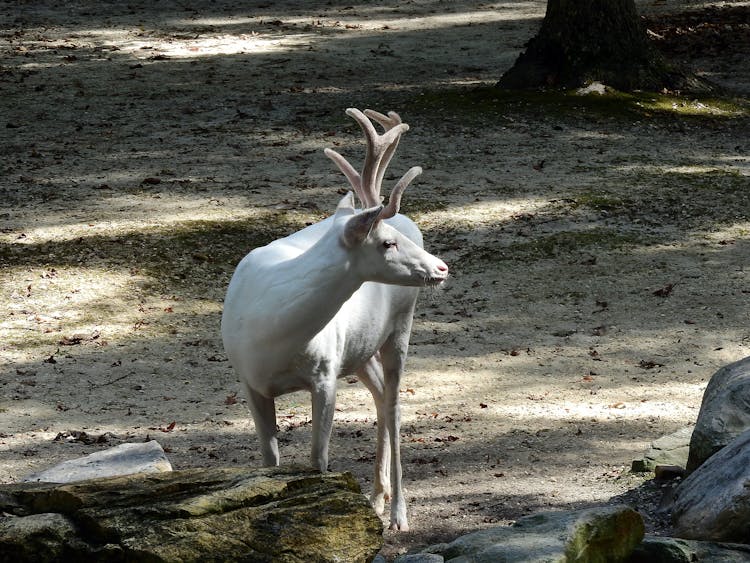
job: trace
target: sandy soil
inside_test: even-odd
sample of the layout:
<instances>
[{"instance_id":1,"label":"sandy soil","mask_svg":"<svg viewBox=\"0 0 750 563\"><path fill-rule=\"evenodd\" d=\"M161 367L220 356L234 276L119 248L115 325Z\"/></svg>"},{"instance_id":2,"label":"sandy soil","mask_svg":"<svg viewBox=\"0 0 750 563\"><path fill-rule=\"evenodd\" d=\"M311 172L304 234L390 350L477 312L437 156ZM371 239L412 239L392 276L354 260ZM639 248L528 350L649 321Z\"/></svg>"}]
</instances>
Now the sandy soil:
<instances>
[{"instance_id":1,"label":"sandy soil","mask_svg":"<svg viewBox=\"0 0 750 563\"><path fill-rule=\"evenodd\" d=\"M646 513L650 530L662 531L664 523L653 513L656 485L626 471L653 439L694 422L707 380L718 367L749 354L750 181L748 106L690 97L621 99L615 103L470 94L473 88L492 84L538 28L544 1L506 3L405 1L352 4L325 2L185 2L71 3L50 1L17 3L3 12L0 36L0 155L0 288L0 482L13 482L29 472L125 441L158 439L177 468L213 465L259 465L260 456L237 380L223 354L218 329L223 294L235 264L249 250L330 214L346 184L321 151L332 145L356 162L363 152L359 131L343 112L349 106L399 111L412 128L402 141L388 178L420 164L426 173L408 189L403 206L424 231L428 248L451 265L453 276L443 289L421 296L402 395L404 469L412 533L386 533L387 556L539 511L631 500ZM369 491L374 449L374 412L366 390L353 379L340 382L331 468L354 473ZM283 463L307 462L310 439L309 397L296 393L277 401ZM747 52L705 50L692 53L692 67L744 97L749 90ZM676 10L671 2L638 3L644 13L661 14ZM732 38L748 29L719 27Z\"/></svg>"}]
</instances>

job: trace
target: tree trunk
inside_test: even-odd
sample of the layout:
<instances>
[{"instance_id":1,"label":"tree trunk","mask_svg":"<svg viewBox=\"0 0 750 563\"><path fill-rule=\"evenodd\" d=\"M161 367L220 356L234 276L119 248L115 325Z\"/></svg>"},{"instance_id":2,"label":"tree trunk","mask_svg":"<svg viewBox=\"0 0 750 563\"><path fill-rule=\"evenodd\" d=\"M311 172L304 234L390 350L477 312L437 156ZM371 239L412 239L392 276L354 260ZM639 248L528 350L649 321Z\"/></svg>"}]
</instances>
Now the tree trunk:
<instances>
[{"instance_id":1,"label":"tree trunk","mask_svg":"<svg viewBox=\"0 0 750 563\"><path fill-rule=\"evenodd\" d=\"M548 87L577 87L592 81L598 81L621 90L672 88L675 77L661 57L649 43L636 11L634 0L548 0L546 14L539 32L528 44L526 52L519 57L513 67L503 75L498 83L499 87L513 89Z\"/></svg>"}]
</instances>

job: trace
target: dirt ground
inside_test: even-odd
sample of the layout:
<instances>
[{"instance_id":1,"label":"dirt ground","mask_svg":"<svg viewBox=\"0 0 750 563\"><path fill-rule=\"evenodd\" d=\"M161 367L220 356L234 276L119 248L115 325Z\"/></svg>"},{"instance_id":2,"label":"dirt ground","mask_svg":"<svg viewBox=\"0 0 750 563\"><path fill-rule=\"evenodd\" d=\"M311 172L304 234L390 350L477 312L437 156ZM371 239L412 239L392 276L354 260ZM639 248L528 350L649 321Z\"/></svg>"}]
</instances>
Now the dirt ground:
<instances>
[{"instance_id":1,"label":"dirt ground","mask_svg":"<svg viewBox=\"0 0 750 563\"><path fill-rule=\"evenodd\" d=\"M410 127L390 168L385 189L411 165L426 171L406 192L403 210L421 226L429 249L448 263L453 275L445 286L420 297L402 395L404 476L412 532L386 534L386 556L542 511L630 501L646 514L649 531L669 532L654 509L659 486L627 471L653 439L694 422L707 381L716 368L750 354L748 259L750 255L750 137L747 2L724 3L694 20L675 12L703 8L700 2L637 2L661 48L728 89L723 99L674 95L606 98L501 94L486 89L507 69L540 24L546 2L400 1L370 3L193 1L192 2L14 2L0 12L0 195L0 482L8 483L58 462L127 441L159 440L176 468L218 465L258 466L261 460L239 385L224 355L218 329L223 295L235 264L251 249L331 214L347 183L321 151L332 146L357 163L364 151L358 127L343 114L346 107L399 111ZM374 410L366 390L352 378L341 381L331 453L333 471L351 471L369 492L374 450ZM294 393L277 401L283 463L307 463L310 443L309 396Z\"/></svg>"}]
</instances>

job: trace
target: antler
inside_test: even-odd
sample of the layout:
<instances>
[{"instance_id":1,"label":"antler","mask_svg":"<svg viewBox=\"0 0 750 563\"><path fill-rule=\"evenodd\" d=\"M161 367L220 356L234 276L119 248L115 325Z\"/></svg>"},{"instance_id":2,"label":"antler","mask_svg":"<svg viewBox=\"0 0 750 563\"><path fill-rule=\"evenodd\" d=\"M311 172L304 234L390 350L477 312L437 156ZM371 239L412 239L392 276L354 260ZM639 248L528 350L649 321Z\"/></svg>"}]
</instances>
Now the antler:
<instances>
[{"instance_id":1,"label":"antler","mask_svg":"<svg viewBox=\"0 0 750 563\"><path fill-rule=\"evenodd\" d=\"M394 112L389 112L387 116L369 109L364 112L354 108L348 108L345 113L357 121L365 135L367 143L365 161L361 174L339 153L331 149L325 149L325 154L334 162L347 178L364 207L371 207L379 205L381 200L380 191L383 178L387 167L396 149L402 134L409 129L408 125L402 122L400 116ZM399 181L393 189L388 204L380 215L380 219L386 219L397 215L402 193L412 180L422 172L421 167L412 167ZM384 131L382 135L378 134L370 119L383 126Z\"/></svg>"}]
</instances>

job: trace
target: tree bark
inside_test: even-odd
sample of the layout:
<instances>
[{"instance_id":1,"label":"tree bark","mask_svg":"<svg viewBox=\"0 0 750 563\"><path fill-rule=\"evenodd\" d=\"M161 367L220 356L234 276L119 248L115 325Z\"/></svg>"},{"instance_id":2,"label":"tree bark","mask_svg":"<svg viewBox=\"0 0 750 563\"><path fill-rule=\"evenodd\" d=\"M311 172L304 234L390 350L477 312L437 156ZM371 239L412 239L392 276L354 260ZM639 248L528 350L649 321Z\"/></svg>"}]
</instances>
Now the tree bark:
<instances>
[{"instance_id":1,"label":"tree bark","mask_svg":"<svg viewBox=\"0 0 750 563\"><path fill-rule=\"evenodd\" d=\"M517 60L513 67L503 75L497 85L502 88L515 89L546 87L577 87L592 81L598 81L621 90L673 88L676 84L675 76L658 52L650 45L635 8L634 0L548 0L547 9L540 31L528 44L527 49Z\"/></svg>"}]
</instances>

